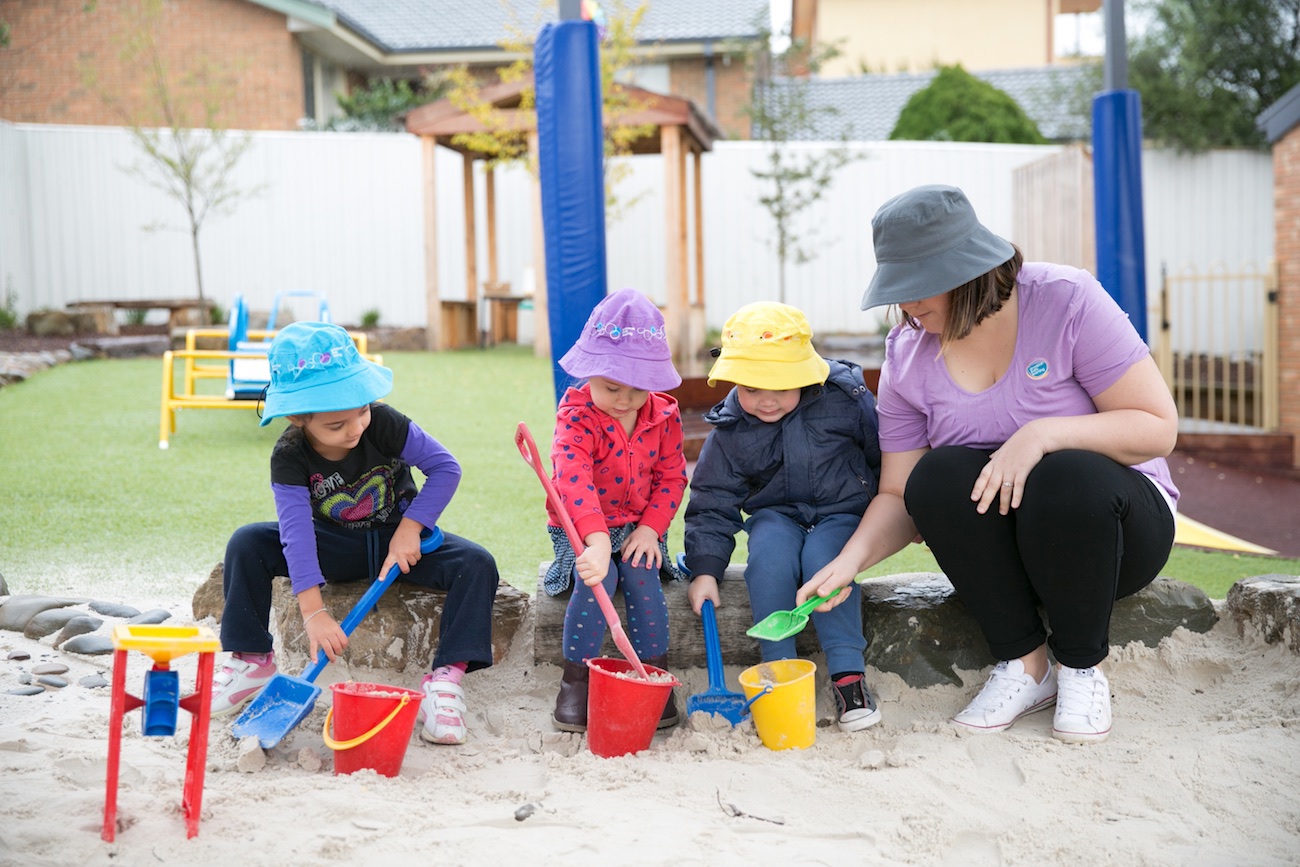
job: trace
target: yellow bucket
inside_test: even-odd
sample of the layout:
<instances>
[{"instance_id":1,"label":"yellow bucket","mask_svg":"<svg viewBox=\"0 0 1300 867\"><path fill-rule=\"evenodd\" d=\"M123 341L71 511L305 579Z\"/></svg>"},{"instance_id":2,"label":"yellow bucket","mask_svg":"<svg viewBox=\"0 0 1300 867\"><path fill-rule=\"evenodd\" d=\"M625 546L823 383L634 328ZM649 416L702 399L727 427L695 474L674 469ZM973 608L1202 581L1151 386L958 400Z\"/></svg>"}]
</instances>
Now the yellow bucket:
<instances>
[{"instance_id":1,"label":"yellow bucket","mask_svg":"<svg viewBox=\"0 0 1300 867\"><path fill-rule=\"evenodd\" d=\"M815 663L802 659L789 659L762 663L745 670L739 675L739 681L748 701L770 687L770 692L753 702L750 708L760 740L768 749L779 750L795 748L809 748L814 744L816 727L815 698Z\"/></svg>"}]
</instances>

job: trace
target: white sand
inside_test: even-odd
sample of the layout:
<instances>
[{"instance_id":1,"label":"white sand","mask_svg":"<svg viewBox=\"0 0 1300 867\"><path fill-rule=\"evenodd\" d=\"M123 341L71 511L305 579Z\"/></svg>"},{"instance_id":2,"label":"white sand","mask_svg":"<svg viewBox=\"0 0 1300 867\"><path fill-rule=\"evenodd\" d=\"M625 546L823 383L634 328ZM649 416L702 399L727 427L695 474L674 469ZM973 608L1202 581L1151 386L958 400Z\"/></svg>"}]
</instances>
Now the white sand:
<instances>
[{"instance_id":1,"label":"white sand","mask_svg":"<svg viewBox=\"0 0 1300 867\"><path fill-rule=\"evenodd\" d=\"M0 691L16 687L18 669L52 657L70 664L70 687L35 698L0 695L0 864L38 865L418 863L442 865L512 863L633 864L1300 864L1300 659L1286 650L1239 638L1229 621L1207 635L1179 632L1157 649L1118 648L1106 664L1114 688L1115 730L1106 744L1079 747L1050 738L1051 712L1028 717L1000 736L961 735L945 724L983 677L967 673L968 688L909 689L895 676L869 672L885 713L882 725L853 735L821 726L813 749L777 753L762 747L752 728L683 724L638 756L601 760L588 752L582 737L552 732L548 720L559 669L532 666L529 641L520 641L504 664L466 677L472 739L463 748L410 743L401 777L336 776L320 735L329 688L311 715L253 772L240 771L240 746L229 736L229 719L213 724L199 837L188 841L179 807L188 737L141 738L138 712L126 715L116 843L101 842L109 690L80 688L76 679L107 668L108 657L74 657L13 633L0 632ZM420 674L352 670L336 664L322 677L415 686ZM705 672L683 671L682 697L706 688ZM135 654L127 688L138 692L148 660ZM315 773L297 764L305 747L324 759ZM193 685L195 656L177 660L183 684ZM158 599L135 606L189 609L177 600ZM828 697L819 681L819 715L829 716ZM33 654L25 663L4 660L16 648ZM732 690L738 669L727 668Z\"/></svg>"}]
</instances>

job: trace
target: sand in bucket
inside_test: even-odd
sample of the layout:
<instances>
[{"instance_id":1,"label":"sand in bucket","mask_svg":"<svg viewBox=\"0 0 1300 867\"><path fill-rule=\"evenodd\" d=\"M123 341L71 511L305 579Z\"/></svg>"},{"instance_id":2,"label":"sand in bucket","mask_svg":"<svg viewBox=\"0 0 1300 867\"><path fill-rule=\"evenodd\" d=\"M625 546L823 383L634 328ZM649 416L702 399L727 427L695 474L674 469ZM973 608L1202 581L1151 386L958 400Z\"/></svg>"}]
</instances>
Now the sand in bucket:
<instances>
[{"instance_id":1,"label":"sand in bucket","mask_svg":"<svg viewBox=\"0 0 1300 867\"><path fill-rule=\"evenodd\" d=\"M333 704L326 717L323 734L326 745L335 751L334 771L337 776L369 768L387 777L398 777L424 694L419 691L379 684L349 681L331 685Z\"/></svg>"},{"instance_id":2,"label":"sand in bucket","mask_svg":"<svg viewBox=\"0 0 1300 867\"><path fill-rule=\"evenodd\" d=\"M750 709L761 742L771 750L812 747L816 733L815 698L815 665L811 660L789 659L762 663L745 670L739 675L739 681L747 699L751 699L771 685L771 692L753 702Z\"/></svg>"},{"instance_id":3,"label":"sand in bucket","mask_svg":"<svg viewBox=\"0 0 1300 867\"><path fill-rule=\"evenodd\" d=\"M644 665L650 680L641 679L631 663L624 659L594 658L587 661L590 674L588 697L588 719L587 736L588 746L593 754L603 757L613 757L641 751L649 747L672 690L681 684L670 673L650 665Z\"/></svg>"}]
</instances>

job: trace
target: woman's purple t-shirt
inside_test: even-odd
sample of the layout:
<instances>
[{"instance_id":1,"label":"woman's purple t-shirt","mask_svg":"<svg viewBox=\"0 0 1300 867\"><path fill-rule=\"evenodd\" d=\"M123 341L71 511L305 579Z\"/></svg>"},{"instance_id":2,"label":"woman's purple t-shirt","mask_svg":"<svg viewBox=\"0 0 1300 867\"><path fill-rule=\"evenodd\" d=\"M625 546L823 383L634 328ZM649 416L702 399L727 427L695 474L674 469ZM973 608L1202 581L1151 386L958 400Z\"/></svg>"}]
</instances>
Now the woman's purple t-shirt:
<instances>
[{"instance_id":1,"label":"woman's purple t-shirt","mask_svg":"<svg viewBox=\"0 0 1300 867\"><path fill-rule=\"evenodd\" d=\"M895 452L952 445L994 450L1025 424L1037 418L1086 415L1097 411L1092 398L1116 383L1130 367L1150 353L1125 314L1090 273L1072 267L1043 263L1024 263L1018 278L1018 330L1014 355L1008 371L988 389L974 394L960 387L952 379L939 352L939 337L903 324L893 327L888 337L877 397L882 451ZM1133 466L1163 490L1172 508L1179 496L1163 457Z\"/></svg>"}]
</instances>

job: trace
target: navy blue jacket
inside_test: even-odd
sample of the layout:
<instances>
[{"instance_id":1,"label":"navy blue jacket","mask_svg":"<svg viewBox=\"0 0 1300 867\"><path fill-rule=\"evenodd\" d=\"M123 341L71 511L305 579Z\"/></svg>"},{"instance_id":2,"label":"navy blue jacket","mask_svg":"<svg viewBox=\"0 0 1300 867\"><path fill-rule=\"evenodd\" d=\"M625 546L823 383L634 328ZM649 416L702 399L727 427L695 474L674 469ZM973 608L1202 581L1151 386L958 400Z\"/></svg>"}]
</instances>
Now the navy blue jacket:
<instances>
[{"instance_id":1,"label":"navy blue jacket","mask_svg":"<svg viewBox=\"0 0 1300 867\"><path fill-rule=\"evenodd\" d=\"M878 489L881 459L875 398L864 384L861 367L850 362L829 360L830 372L826 384L805 387L794 410L775 423L763 422L741 410L736 387L704 417L714 428L706 439L691 478L684 542L687 569L694 575L709 574L721 579L734 551L734 535L742 528L744 517L763 509L774 509L809 528L825 516L839 514L861 515Z\"/></svg>"}]
</instances>

